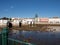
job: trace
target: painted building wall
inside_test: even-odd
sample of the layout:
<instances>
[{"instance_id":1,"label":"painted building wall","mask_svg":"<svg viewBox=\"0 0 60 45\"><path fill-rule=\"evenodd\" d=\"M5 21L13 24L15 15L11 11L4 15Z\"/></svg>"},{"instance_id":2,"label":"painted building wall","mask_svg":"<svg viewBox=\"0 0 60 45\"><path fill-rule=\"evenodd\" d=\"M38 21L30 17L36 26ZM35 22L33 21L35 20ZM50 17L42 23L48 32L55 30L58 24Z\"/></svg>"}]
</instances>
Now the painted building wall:
<instances>
[{"instance_id":1,"label":"painted building wall","mask_svg":"<svg viewBox=\"0 0 60 45\"><path fill-rule=\"evenodd\" d=\"M19 24L20 20L14 20L11 22L13 25L14 26L19 26Z\"/></svg>"},{"instance_id":2,"label":"painted building wall","mask_svg":"<svg viewBox=\"0 0 60 45\"><path fill-rule=\"evenodd\" d=\"M29 24L34 21L32 20L34 19L28 19L30 18L26 19L23 19L22 22L23 25L28 24Z\"/></svg>"},{"instance_id":3,"label":"painted building wall","mask_svg":"<svg viewBox=\"0 0 60 45\"><path fill-rule=\"evenodd\" d=\"M60 18L50 18L49 21L49 23L56 24L60 24Z\"/></svg>"},{"instance_id":4,"label":"painted building wall","mask_svg":"<svg viewBox=\"0 0 60 45\"><path fill-rule=\"evenodd\" d=\"M40 18L38 17L34 19L34 23L37 24L41 23L40 22Z\"/></svg>"},{"instance_id":5,"label":"painted building wall","mask_svg":"<svg viewBox=\"0 0 60 45\"><path fill-rule=\"evenodd\" d=\"M6 27L5 26L8 24L6 23L10 20L0 20L0 26Z\"/></svg>"},{"instance_id":6,"label":"painted building wall","mask_svg":"<svg viewBox=\"0 0 60 45\"><path fill-rule=\"evenodd\" d=\"M44 24L49 22L49 18L40 18L39 21L40 24Z\"/></svg>"}]
</instances>

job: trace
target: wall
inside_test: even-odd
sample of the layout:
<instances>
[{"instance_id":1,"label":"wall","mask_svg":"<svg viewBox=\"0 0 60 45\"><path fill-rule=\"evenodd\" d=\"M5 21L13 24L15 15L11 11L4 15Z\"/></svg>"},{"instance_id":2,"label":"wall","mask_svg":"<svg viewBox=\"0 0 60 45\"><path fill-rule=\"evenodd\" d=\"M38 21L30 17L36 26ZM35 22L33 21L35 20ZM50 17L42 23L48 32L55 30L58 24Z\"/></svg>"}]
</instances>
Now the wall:
<instances>
[{"instance_id":1,"label":"wall","mask_svg":"<svg viewBox=\"0 0 60 45\"><path fill-rule=\"evenodd\" d=\"M4 27L8 24L6 23L10 20L0 20L0 28L2 26Z\"/></svg>"},{"instance_id":2,"label":"wall","mask_svg":"<svg viewBox=\"0 0 60 45\"><path fill-rule=\"evenodd\" d=\"M49 19L47 18L40 18L39 20L40 24L44 24L48 23Z\"/></svg>"},{"instance_id":3,"label":"wall","mask_svg":"<svg viewBox=\"0 0 60 45\"><path fill-rule=\"evenodd\" d=\"M23 19L22 22L23 25L26 25L31 23L32 21L33 23L33 19Z\"/></svg>"},{"instance_id":4,"label":"wall","mask_svg":"<svg viewBox=\"0 0 60 45\"><path fill-rule=\"evenodd\" d=\"M60 18L50 18L49 21L49 23L56 24L60 24Z\"/></svg>"},{"instance_id":5,"label":"wall","mask_svg":"<svg viewBox=\"0 0 60 45\"><path fill-rule=\"evenodd\" d=\"M21 20L14 20L11 22L13 25L14 26L19 26L19 21Z\"/></svg>"},{"instance_id":6,"label":"wall","mask_svg":"<svg viewBox=\"0 0 60 45\"><path fill-rule=\"evenodd\" d=\"M47 27L51 29L48 30L55 31L60 31L60 26L49 26Z\"/></svg>"}]
</instances>

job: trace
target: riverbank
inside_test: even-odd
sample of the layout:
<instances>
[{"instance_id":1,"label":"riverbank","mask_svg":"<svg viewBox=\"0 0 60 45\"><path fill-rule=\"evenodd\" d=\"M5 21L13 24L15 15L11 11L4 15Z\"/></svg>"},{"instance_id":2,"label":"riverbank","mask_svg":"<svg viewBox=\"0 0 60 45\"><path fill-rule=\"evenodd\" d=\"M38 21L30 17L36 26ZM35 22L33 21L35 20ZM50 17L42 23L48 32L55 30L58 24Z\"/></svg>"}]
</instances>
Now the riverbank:
<instances>
[{"instance_id":1,"label":"riverbank","mask_svg":"<svg viewBox=\"0 0 60 45\"><path fill-rule=\"evenodd\" d=\"M20 26L14 26L10 29L19 30L24 30L31 31L29 30L34 31L38 31L36 30L41 31L46 31L46 27L42 25L36 25L38 24L34 25L23 25L19 27Z\"/></svg>"},{"instance_id":2,"label":"riverbank","mask_svg":"<svg viewBox=\"0 0 60 45\"><path fill-rule=\"evenodd\" d=\"M34 24L32 25L21 25L20 27L16 25L12 26L13 27L9 29L13 30L20 30L33 31L59 31L60 29L60 25L53 25L41 24ZM0 30L5 27L7 26L2 26L1 25Z\"/></svg>"}]
</instances>

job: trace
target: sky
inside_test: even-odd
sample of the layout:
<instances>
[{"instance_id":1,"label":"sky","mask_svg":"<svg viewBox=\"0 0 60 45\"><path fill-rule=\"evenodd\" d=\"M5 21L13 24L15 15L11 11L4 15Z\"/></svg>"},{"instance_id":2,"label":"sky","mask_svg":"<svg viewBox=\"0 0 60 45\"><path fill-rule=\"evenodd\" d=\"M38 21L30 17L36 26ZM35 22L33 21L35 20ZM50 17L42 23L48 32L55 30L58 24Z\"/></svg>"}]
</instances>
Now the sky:
<instances>
[{"instance_id":1,"label":"sky","mask_svg":"<svg viewBox=\"0 0 60 45\"><path fill-rule=\"evenodd\" d=\"M39 17L54 17L55 16L60 17L60 0L0 0L0 17L11 17L24 18L31 18L35 17L35 14L38 14Z\"/></svg>"}]
</instances>

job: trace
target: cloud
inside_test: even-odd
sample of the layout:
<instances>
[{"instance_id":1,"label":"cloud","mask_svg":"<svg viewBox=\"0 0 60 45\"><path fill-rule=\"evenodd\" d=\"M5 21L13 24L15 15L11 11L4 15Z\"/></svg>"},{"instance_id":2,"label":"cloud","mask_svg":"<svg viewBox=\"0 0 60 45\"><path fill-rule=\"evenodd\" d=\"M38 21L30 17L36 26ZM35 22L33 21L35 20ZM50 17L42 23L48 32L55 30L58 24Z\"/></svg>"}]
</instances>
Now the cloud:
<instances>
[{"instance_id":1,"label":"cloud","mask_svg":"<svg viewBox=\"0 0 60 45\"><path fill-rule=\"evenodd\" d=\"M14 6L10 6L10 8L7 8L3 10L6 12L11 11L9 10L14 8Z\"/></svg>"},{"instance_id":2,"label":"cloud","mask_svg":"<svg viewBox=\"0 0 60 45\"><path fill-rule=\"evenodd\" d=\"M9 7L12 8L14 8L14 6Z\"/></svg>"}]
</instances>

